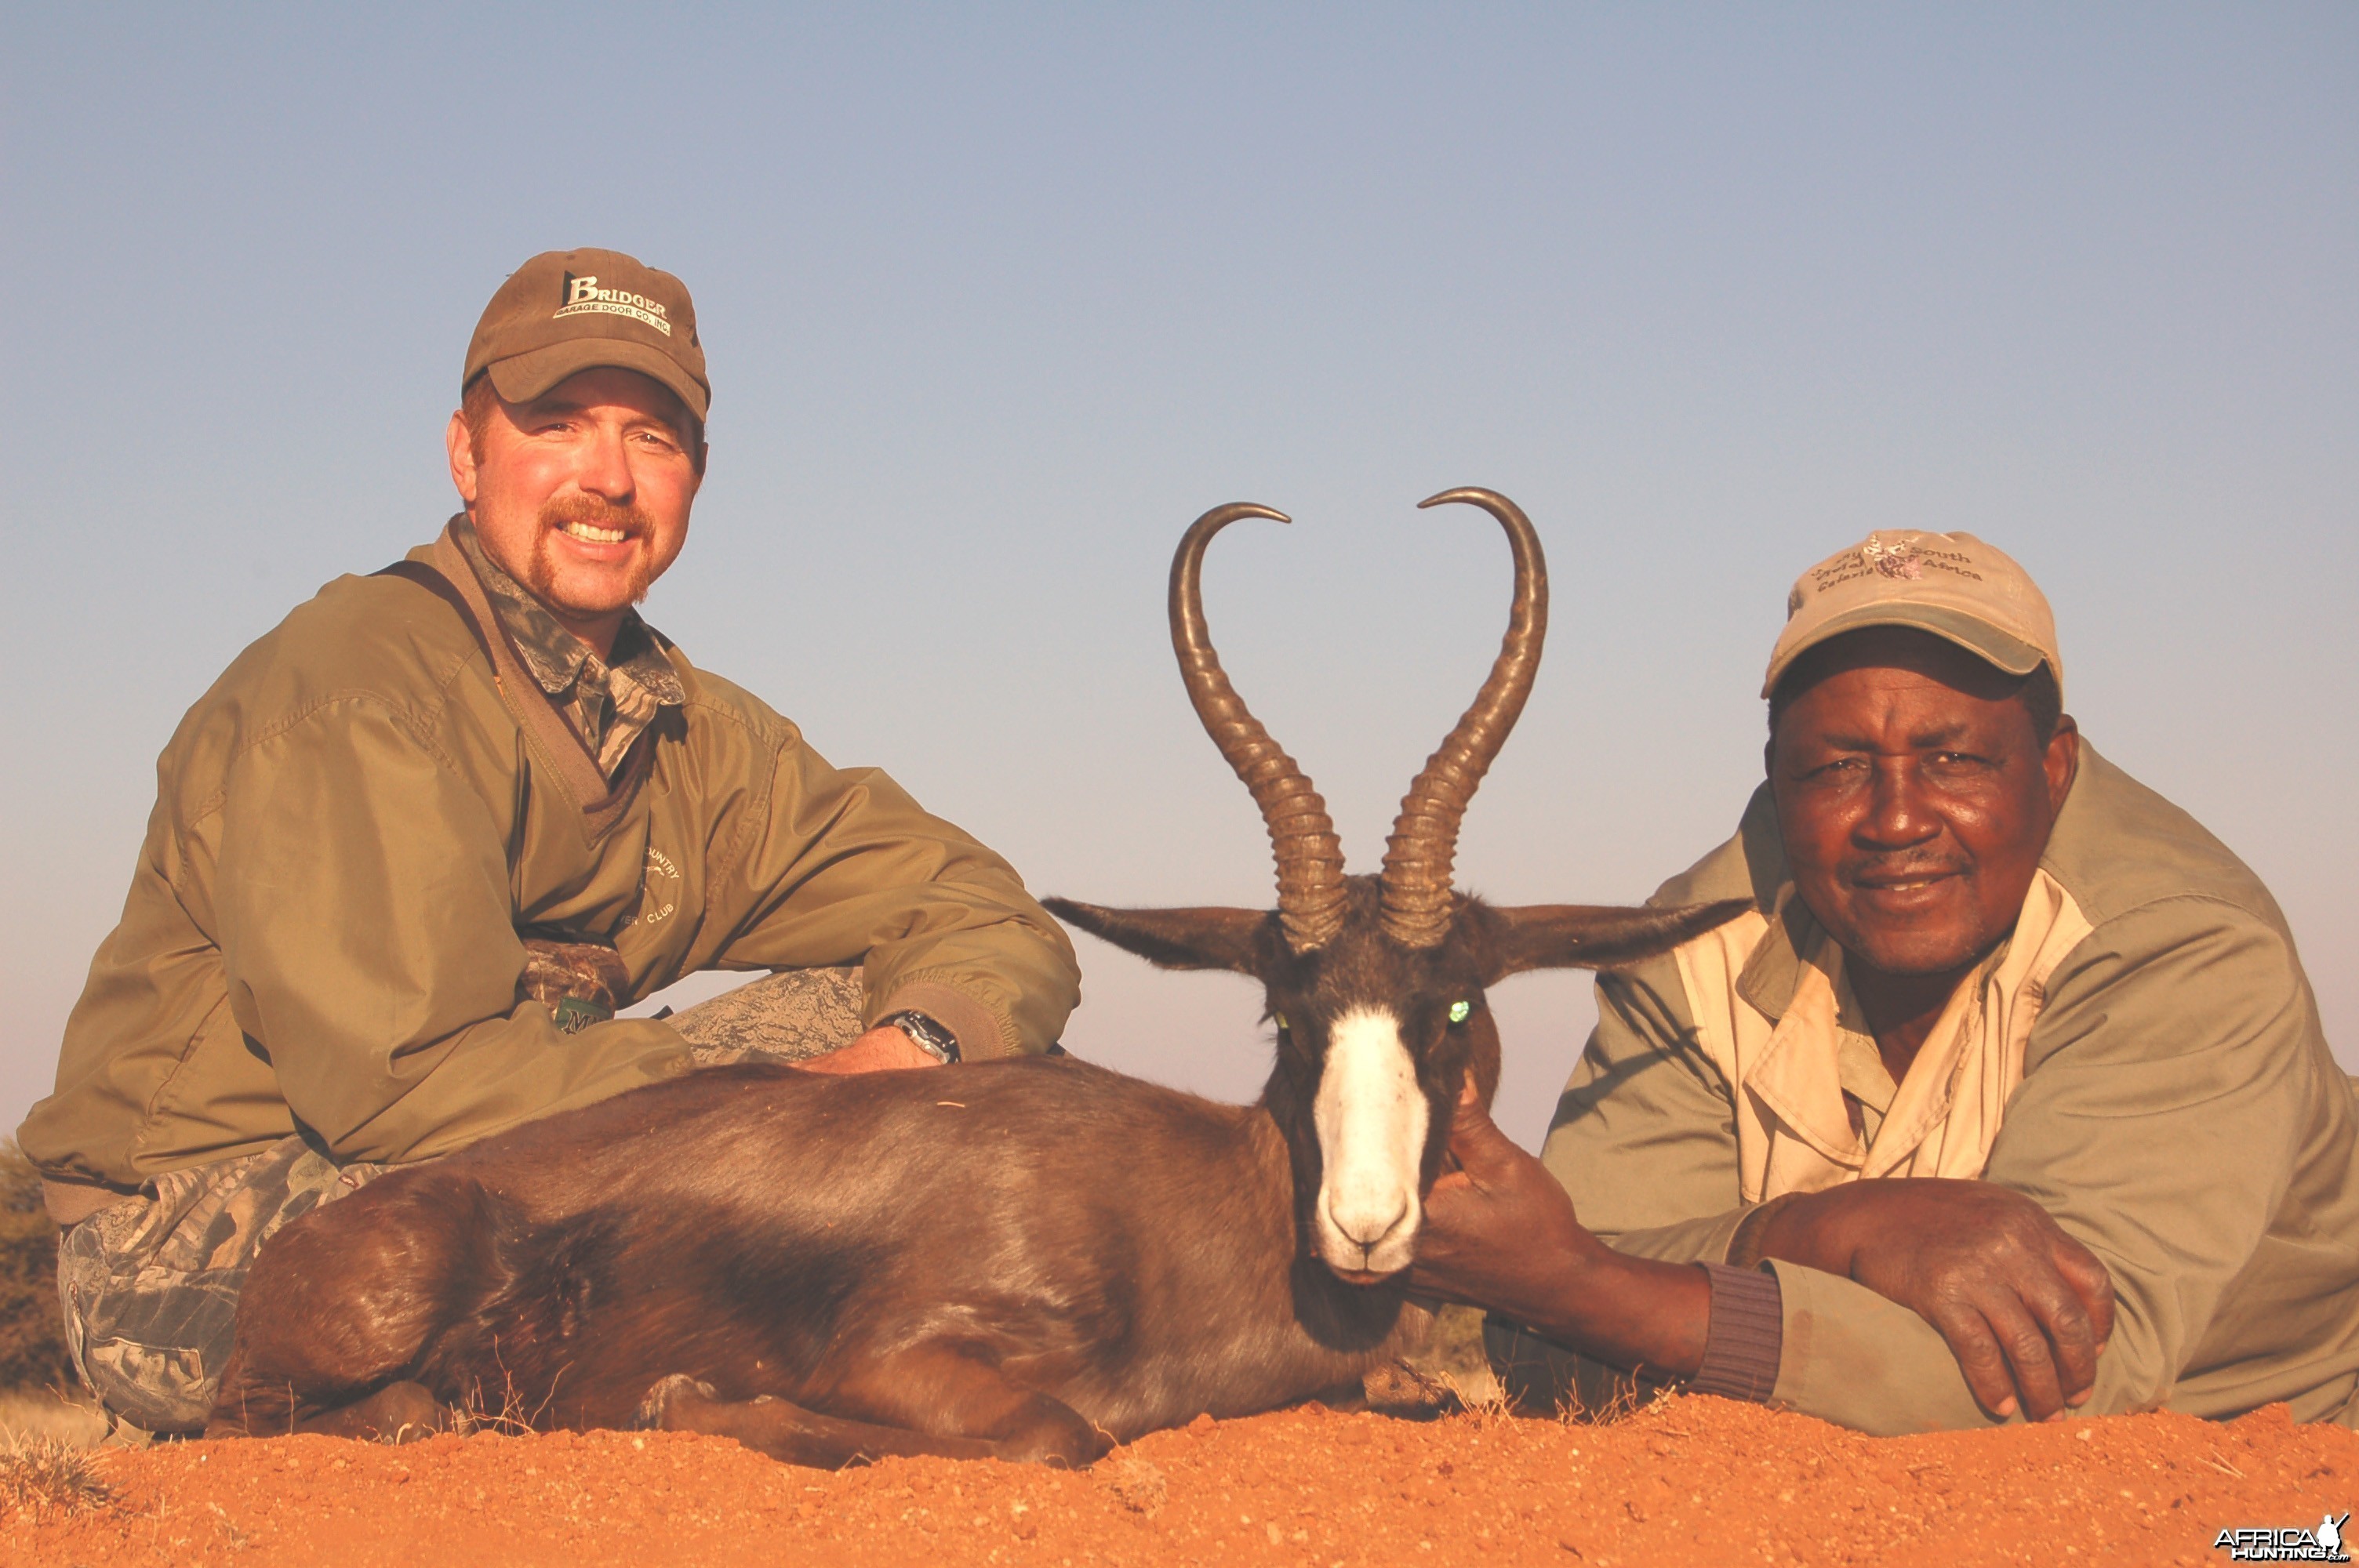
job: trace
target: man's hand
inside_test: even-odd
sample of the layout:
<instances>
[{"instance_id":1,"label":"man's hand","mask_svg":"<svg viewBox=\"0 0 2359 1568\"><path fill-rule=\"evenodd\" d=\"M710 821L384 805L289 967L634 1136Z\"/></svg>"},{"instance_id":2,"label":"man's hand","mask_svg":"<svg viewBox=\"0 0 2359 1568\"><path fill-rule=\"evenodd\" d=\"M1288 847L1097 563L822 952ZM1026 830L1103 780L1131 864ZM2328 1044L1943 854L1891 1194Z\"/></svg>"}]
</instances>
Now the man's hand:
<instances>
[{"instance_id":1,"label":"man's hand","mask_svg":"<svg viewBox=\"0 0 2359 1568\"><path fill-rule=\"evenodd\" d=\"M2002 1418L2020 1409L2031 1420L2048 1420L2093 1393L2099 1355L2113 1327L2114 1291L2105 1268L2029 1197L1979 1181L1913 1178L1855 1182L1785 1203L1764 1221L1759 1253L1847 1277L1918 1313L1945 1338L1978 1402Z\"/></svg>"},{"instance_id":2,"label":"man's hand","mask_svg":"<svg viewBox=\"0 0 2359 1568\"><path fill-rule=\"evenodd\" d=\"M1601 1245L1579 1224L1566 1191L1538 1160L1504 1135L1474 1096L1471 1084L1456 1108L1449 1149L1459 1168L1441 1174L1427 1197L1416 1259L1408 1277L1412 1290L1461 1303L1484 1306L1528 1322L1551 1311L1570 1264Z\"/></svg>"},{"instance_id":3,"label":"man's hand","mask_svg":"<svg viewBox=\"0 0 2359 1568\"><path fill-rule=\"evenodd\" d=\"M942 1065L935 1056L919 1045L897 1026L886 1025L871 1029L849 1044L793 1065L804 1071L841 1075L913 1067L930 1067Z\"/></svg>"},{"instance_id":4,"label":"man's hand","mask_svg":"<svg viewBox=\"0 0 2359 1568\"><path fill-rule=\"evenodd\" d=\"M1623 1257L1580 1225L1568 1193L1544 1165L1498 1130L1470 1083L1457 1106L1449 1149L1459 1168L1440 1175L1430 1194L1408 1283L1412 1291L1497 1311L1553 1339L1617 1366L1644 1368L1678 1377L1691 1376L1701 1363L1709 1318L1710 1283L1701 1270Z\"/></svg>"}]
</instances>

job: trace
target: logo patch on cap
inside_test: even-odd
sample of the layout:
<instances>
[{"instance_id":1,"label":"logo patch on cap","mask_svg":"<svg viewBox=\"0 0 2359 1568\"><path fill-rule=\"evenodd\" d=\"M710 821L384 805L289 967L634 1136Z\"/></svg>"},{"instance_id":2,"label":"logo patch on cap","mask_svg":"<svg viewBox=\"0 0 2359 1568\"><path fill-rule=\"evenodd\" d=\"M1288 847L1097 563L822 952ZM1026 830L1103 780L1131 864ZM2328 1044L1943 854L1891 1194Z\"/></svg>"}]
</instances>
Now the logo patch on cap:
<instances>
[{"instance_id":1,"label":"logo patch on cap","mask_svg":"<svg viewBox=\"0 0 2359 1568\"><path fill-rule=\"evenodd\" d=\"M577 276L568 272L563 277L562 302L552 319L588 314L607 314L629 317L670 336L672 330L664 304L629 291L599 288L597 276Z\"/></svg>"},{"instance_id":2,"label":"logo patch on cap","mask_svg":"<svg viewBox=\"0 0 2359 1568\"><path fill-rule=\"evenodd\" d=\"M1914 541L1905 538L1886 540L1881 533L1872 533L1859 549L1861 561L1886 578L1906 580L1921 579L1925 563Z\"/></svg>"}]
</instances>

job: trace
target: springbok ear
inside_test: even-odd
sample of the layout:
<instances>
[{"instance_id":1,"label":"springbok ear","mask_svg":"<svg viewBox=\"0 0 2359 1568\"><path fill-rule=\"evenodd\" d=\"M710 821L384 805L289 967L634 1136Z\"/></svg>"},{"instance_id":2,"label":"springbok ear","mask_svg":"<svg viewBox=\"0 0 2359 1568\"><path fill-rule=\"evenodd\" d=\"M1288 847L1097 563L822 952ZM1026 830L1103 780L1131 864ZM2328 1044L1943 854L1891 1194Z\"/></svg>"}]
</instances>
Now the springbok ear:
<instances>
[{"instance_id":1,"label":"springbok ear","mask_svg":"<svg viewBox=\"0 0 2359 1568\"><path fill-rule=\"evenodd\" d=\"M1257 977L1262 973L1257 955L1277 917L1269 912L1220 907L1158 909L1112 909L1054 897L1043 901L1046 907L1061 920L1164 968L1177 969L1225 969Z\"/></svg>"},{"instance_id":2,"label":"springbok ear","mask_svg":"<svg viewBox=\"0 0 2359 1568\"><path fill-rule=\"evenodd\" d=\"M1491 980L1530 969L1562 968L1610 968L1626 966L1665 952L1755 906L1750 899L1734 899L1709 903L1665 908L1546 905L1489 910L1493 924L1489 935Z\"/></svg>"}]
</instances>

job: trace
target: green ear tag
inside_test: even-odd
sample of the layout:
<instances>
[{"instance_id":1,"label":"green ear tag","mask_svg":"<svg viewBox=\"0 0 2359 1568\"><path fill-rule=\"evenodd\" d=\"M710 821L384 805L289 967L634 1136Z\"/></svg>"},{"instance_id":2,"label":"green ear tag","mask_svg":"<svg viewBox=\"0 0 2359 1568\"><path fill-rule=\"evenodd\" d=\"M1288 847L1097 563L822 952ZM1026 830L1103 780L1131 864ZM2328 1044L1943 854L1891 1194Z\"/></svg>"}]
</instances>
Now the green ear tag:
<instances>
[{"instance_id":1,"label":"green ear tag","mask_svg":"<svg viewBox=\"0 0 2359 1568\"><path fill-rule=\"evenodd\" d=\"M1277 1029L1284 1031L1288 1029L1288 1020L1283 1013L1273 1013L1273 1020Z\"/></svg>"},{"instance_id":2,"label":"green ear tag","mask_svg":"<svg viewBox=\"0 0 2359 1568\"><path fill-rule=\"evenodd\" d=\"M1462 1023L1470 1018L1473 1008L1471 1001L1462 1000L1451 1004L1448 1013L1449 1021L1453 1025Z\"/></svg>"}]
</instances>

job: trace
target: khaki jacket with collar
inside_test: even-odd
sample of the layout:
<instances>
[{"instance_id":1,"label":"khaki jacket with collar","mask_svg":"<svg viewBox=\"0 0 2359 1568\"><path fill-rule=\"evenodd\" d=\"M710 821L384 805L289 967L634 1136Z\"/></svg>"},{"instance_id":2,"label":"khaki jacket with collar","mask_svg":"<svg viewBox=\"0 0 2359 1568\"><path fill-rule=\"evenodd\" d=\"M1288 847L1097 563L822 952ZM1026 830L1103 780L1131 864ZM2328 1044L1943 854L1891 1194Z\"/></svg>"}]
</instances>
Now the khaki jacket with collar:
<instances>
[{"instance_id":1,"label":"khaki jacket with collar","mask_svg":"<svg viewBox=\"0 0 2359 1568\"><path fill-rule=\"evenodd\" d=\"M1600 1021L1558 1108L1543 1155L1588 1225L1622 1251L1674 1261L1721 1260L1747 1209L1766 1197L1884 1175L1977 1176L2031 1195L2106 1265L2118 1294L2117 1319L2086 1414L2161 1408L2220 1418L2288 1400L2298 1420L2347 1419L2359 1373L2359 1136L2351 1082L2332 1059L2289 929L2259 880L2196 822L2083 746L2079 775L2057 822L2024 924L1953 1002L1949 1025L1972 1008L1957 1048L1940 1056L1941 1026L1898 1091L1844 1044L1848 990L1823 975L1830 946L1792 892L1767 788L1756 794L1736 836L1657 893L1666 904L1750 895L1758 914L1597 985ZM1850 1281L1778 1261L1785 1336L1773 1402L1872 1433L1985 1424L1943 1340L1917 1314ZM1866 1128L1845 1125L1842 1088L1869 1099ZM1839 1016L1814 1022L1792 1015L1812 1005Z\"/></svg>"},{"instance_id":2,"label":"khaki jacket with collar","mask_svg":"<svg viewBox=\"0 0 2359 1568\"><path fill-rule=\"evenodd\" d=\"M697 970L862 965L867 1022L908 1007L951 1028L969 1058L1045 1050L1079 998L1071 945L1003 860L919 806L880 770L832 768L766 704L664 645L684 686L610 785L502 644L486 643L461 600L482 593L448 535L410 556L442 575L342 577L244 652L185 717L158 762L158 792L121 922L99 950L64 1038L55 1093L35 1107L18 1134L24 1151L53 1181L127 1191L158 1173L245 1154L299 1130L341 1160L405 1162L444 1153L511 1126L687 1070L687 1044L665 1022L615 1019L562 1033L542 1003L524 1000L525 925L612 940L630 973L628 1005Z\"/></svg>"}]
</instances>

